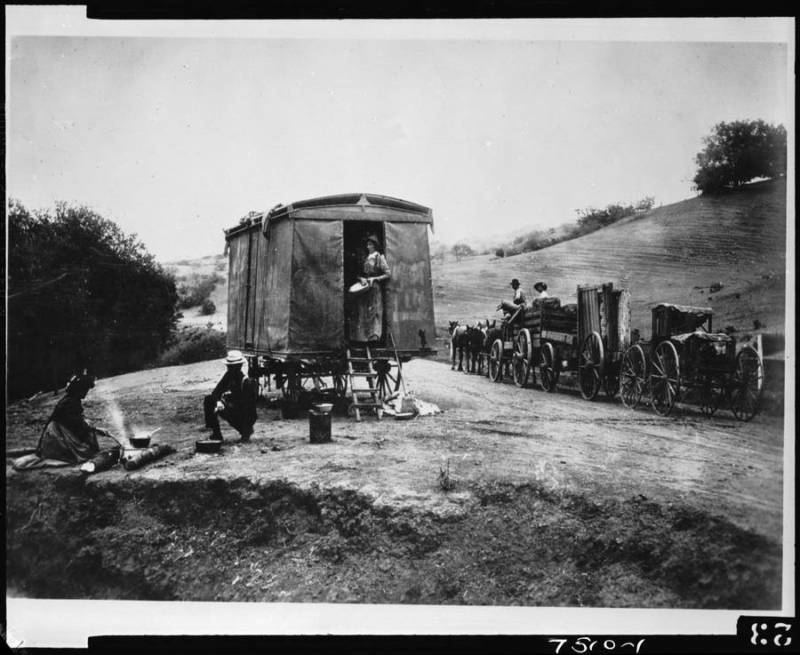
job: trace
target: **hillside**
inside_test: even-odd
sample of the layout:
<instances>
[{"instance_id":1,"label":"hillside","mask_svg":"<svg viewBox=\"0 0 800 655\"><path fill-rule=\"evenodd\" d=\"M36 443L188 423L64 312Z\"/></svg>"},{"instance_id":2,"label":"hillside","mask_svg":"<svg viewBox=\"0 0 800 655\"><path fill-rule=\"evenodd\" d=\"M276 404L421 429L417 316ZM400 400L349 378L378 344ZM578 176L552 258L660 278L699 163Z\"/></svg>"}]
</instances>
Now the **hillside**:
<instances>
[{"instance_id":1,"label":"hillside","mask_svg":"<svg viewBox=\"0 0 800 655\"><path fill-rule=\"evenodd\" d=\"M631 217L593 233L538 251L500 259L490 255L468 257L459 262L451 258L433 265L435 313L441 337L449 320L474 321L497 316L495 307L510 291L508 284L512 276L520 279L529 298L534 295L533 284L539 279L547 282L551 294L573 302L577 285L611 281L632 291L632 323L646 338L650 332L650 308L660 301L709 306L715 310L715 326L721 329L732 324L739 332L753 331L753 320L758 320L766 332L783 332L785 317L786 221L786 180L757 183L718 197L697 197L655 209L645 214ZM227 277L227 258L220 254L194 260L168 263L180 281L193 273L214 273ZM223 282L211 294L218 311L211 317L199 315L199 308L184 310L183 324L226 326L227 290ZM709 287L715 283L723 284L720 291L710 294Z\"/></svg>"},{"instance_id":2,"label":"hillside","mask_svg":"<svg viewBox=\"0 0 800 655\"><path fill-rule=\"evenodd\" d=\"M192 260L183 260L165 263L165 267L174 274L178 284L188 281L193 275L210 276L215 274L224 279L224 282L217 284L210 296L216 307L216 312L210 316L201 314L199 306L182 310L183 317L180 322L182 325L199 326L205 326L211 323L214 328L224 331L226 327L227 315L227 279L228 271L227 256L221 255L212 255Z\"/></svg>"},{"instance_id":3,"label":"hillside","mask_svg":"<svg viewBox=\"0 0 800 655\"><path fill-rule=\"evenodd\" d=\"M758 320L767 332L783 332L785 312L786 220L785 179L751 185L718 197L697 197L655 209L645 214L629 218L585 236L538 251L501 259L487 254L434 265L433 272L437 326L446 326L448 320L472 321L496 316L495 308L500 299L510 296L509 279L518 277L529 297L535 295L532 286L538 280L547 281L549 294L561 297L563 302L574 301L577 285L611 281L632 291L632 324L646 336L650 334L650 308L660 301L708 306L715 310L715 326L720 329L732 324L739 332L753 330L753 320ZM720 291L710 294L709 287L715 283L723 284Z\"/></svg>"}]
</instances>

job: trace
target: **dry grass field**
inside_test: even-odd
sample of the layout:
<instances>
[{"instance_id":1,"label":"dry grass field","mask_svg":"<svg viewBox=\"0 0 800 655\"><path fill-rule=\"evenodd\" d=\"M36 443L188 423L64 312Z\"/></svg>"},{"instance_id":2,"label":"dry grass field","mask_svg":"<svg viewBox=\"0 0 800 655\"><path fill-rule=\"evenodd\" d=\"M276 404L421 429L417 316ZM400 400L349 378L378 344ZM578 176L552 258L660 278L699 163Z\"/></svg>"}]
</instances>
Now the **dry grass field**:
<instances>
[{"instance_id":1,"label":"dry grass field","mask_svg":"<svg viewBox=\"0 0 800 655\"><path fill-rule=\"evenodd\" d=\"M758 319L764 332L783 332L785 317L786 219L786 181L780 180L754 184L718 197L699 197L653 209L645 214L628 218L596 232L539 251L503 258L487 255L463 258L460 262L450 259L433 267L437 326L445 327L448 320L475 321L496 316L495 308L500 299L510 296L509 281L515 276L531 298L534 283L539 280L547 281L549 294L561 297L563 302L574 302L577 285L610 282L630 289L632 300L632 324L645 337L650 333L650 308L661 301L713 307L717 329L733 326L738 333L753 332L753 322ZM718 282L723 288L712 294L709 287Z\"/></svg>"}]
</instances>

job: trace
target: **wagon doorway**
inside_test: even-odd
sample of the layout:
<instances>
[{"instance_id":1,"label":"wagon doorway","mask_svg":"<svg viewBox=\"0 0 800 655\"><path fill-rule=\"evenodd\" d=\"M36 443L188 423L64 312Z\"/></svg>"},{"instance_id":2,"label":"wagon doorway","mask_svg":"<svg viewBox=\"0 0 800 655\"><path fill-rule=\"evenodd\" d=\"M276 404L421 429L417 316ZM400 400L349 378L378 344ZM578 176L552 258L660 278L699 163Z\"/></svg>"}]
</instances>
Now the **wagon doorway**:
<instances>
[{"instance_id":1,"label":"wagon doorway","mask_svg":"<svg viewBox=\"0 0 800 655\"><path fill-rule=\"evenodd\" d=\"M359 278L364 276L364 264L368 255L367 244L367 238L374 235L379 241L379 252L384 253L385 241L384 223L377 221L343 221L344 278L345 282L346 333L348 340L357 341L365 341L363 330L357 329L356 325L359 321L359 303L363 303L367 300L365 296L355 296L346 292L349 287L357 282ZM378 328L370 331L370 341L374 341L376 345L385 346L386 324L384 315ZM385 298L384 290L380 289L381 297Z\"/></svg>"}]
</instances>

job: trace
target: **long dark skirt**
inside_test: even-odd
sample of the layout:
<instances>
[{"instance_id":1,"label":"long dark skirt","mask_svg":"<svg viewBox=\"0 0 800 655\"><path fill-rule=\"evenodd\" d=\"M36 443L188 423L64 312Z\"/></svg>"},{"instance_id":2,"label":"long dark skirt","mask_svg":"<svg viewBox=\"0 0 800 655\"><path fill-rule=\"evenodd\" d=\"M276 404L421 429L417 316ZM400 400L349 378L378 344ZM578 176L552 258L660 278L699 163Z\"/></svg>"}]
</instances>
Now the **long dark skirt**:
<instances>
[{"instance_id":1,"label":"long dark skirt","mask_svg":"<svg viewBox=\"0 0 800 655\"><path fill-rule=\"evenodd\" d=\"M379 284L374 284L369 290L351 300L349 312L349 337L351 341L364 342L379 340L383 337L383 290Z\"/></svg>"},{"instance_id":2,"label":"long dark skirt","mask_svg":"<svg viewBox=\"0 0 800 655\"><path fill-rule=\"evenodd\" d=\"M39 442L38 453L43 459L53 459L73 463L79 463L89 460L99 452L98 442L93 432L82 439L70 430L59 423L51 420L46 427Z\"/></svg>"}]
</instances>

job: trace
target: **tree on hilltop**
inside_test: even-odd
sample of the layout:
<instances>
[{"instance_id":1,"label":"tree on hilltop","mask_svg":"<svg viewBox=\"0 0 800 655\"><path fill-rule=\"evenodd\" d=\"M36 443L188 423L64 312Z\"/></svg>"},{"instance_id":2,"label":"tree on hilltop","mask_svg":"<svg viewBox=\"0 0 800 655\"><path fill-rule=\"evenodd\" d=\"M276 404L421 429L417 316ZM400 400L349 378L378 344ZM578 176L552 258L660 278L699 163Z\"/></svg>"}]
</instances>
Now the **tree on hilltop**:
<instances>
[{"instance_id":1,"label":"tree on hilltop","mask_svg":"<svg viewBox=\"0 0 800 655\"><path fill-rule=\"evenodd\" d=\"M695 159L698 169L693 181L697 190L704 194L711 193L728 188L734 188L758 178L776 178L786 174L787 162L787 133L783 125L774 126L766 123L762 120L746 121L721 122L714 126L711 134L703 139L704 149L696 155Z\"/></svg>"}]
</instances>

